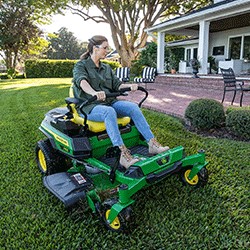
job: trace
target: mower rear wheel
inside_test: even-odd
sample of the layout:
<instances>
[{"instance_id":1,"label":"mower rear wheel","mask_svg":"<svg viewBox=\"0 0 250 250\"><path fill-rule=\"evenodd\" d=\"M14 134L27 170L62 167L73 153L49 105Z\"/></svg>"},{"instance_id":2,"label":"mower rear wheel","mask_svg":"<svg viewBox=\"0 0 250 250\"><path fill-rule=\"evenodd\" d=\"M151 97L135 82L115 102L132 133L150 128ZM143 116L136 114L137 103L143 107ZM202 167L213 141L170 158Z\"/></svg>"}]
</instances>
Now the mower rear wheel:
<instances>
[{"instance_id":1,"label":"mower rear wheel","mask_svg":"<svg viewBox=\"0 0 250 250\"><path fill-rule=\"evenodd\" d=\"M50 175L56 173L65 171L67 167L66 159L55 151L50 142L48 138L44 140L40 140L37 144L36 149L36 161L39 169L42 174L46 175Z\"/></svg>"},{"instance_id":2,"label":"mower rear wheel","mask_svg":"<svg viewBox=\"0 0 250 250\"><path fill-rule=\"evenodd\" d=\"M185 168L180 174L181 181L182 181L184 185L188 185L196 187L196 188L205 186L208 180L208 172L206 168L207 167L203 167L192 179L189 179L188 177L191 171L192 167L188 167L190 168Z\"/></svg>"}]
</instances>

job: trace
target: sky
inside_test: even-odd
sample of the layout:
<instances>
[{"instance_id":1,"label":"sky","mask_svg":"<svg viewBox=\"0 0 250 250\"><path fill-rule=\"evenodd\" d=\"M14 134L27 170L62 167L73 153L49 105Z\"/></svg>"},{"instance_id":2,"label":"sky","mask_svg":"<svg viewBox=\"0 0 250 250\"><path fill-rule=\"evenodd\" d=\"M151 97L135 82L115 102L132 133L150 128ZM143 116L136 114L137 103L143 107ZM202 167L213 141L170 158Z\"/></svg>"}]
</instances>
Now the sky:
<instances>
[{"instance_id":1,"label":"sky","mask_svg":"<svg viewBox=\"0 0 250 250\"><path fill-rule=\"evenodd\" d=\"M114 48L109 25L104 23L96 23L92 20L84 21L84 19L77 15L73 14L69 11L68 11L63 15L54 15L52 19L52 21L50 25L44 25L41 27L44 32L48 32L50 33L57 32L60 28L65 27L69 30L67 31L73 32L75 37L76 37L82 42L88 41L92 36L97 35L104 35L108 39L110 46ZM91 10L95 12L96 15L98 10L93 9Z\"/></svg>"}]
</instances>

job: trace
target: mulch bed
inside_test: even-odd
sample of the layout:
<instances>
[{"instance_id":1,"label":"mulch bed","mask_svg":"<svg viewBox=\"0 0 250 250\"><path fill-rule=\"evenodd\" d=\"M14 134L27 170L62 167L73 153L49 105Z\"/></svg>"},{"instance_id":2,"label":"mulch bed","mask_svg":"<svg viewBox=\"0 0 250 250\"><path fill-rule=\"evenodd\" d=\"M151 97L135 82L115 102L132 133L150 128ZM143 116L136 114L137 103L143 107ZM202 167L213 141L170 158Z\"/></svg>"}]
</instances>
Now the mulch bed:
<instances>
[{"instance_id":1,"label":"mulch bed","mask_svg":"<svg viewBox=\"0 0 250 250\"><path fill-rule=\"evenodd\" d=\"M185 126L188 131L195 133L204 137L215 138L220 138L229 139L237 141L250 141L245 139L239 136L237 136L231 133L224 127L220 128L216 128L205 131L206 130L198 130L192 127L192 126L187 125Z\"/></svg>"}]
</instances>

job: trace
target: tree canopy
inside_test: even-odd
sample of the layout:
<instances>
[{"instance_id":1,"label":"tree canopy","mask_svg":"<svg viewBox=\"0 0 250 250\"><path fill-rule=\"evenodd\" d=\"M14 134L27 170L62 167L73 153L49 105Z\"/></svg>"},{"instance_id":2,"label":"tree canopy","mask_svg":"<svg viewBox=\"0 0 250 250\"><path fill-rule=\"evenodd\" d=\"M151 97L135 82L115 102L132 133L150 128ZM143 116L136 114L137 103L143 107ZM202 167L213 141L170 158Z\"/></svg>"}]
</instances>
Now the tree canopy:
<instances>
[{"instance_id":1,"label":"tree canopy","mask_svg":"<svg viewBox=\"0 0 250 250\"><path fill-rule=\"evenodd\" d=\"M5 0L0 2L0 47L1 55L6 63L7 69L15 69L16 64L18 59L23 52L30 53L34 53L34 49L38 48L39 44L43 43L43 46L47 45L40 39L41 32L37 25L40 23L46 23L48 20L48 16L52 11L54 7L55 10L59 6L55 6L48 0L47 2L36 0Z\"/></svg>"},{"instance_id":2,"label":"tree canopy","mask_svg":"<svg viewBox=\"0 0 250 250\"><path fill-rule=\"evenodd\" d=\"M108 23L110 26L112 36L115 47L121 58L122 66L130 66L132 61L138 56L138 49L143 48L146 44L148 35L144 30L154 25L157 21L169 18L177 15L181 15L202 7L212 2L211 0L139 0L141 1L133 0L123 0L119 1L109 0L96 0L92 1L80 0L74 0L68 2L67 8L71 9L72 13L77 14L83 18L83 20L92 20L98 23L103 22ZM88 11L91 6L96 6L99 10L101 14L100 15L92 14Z\"/></svg>"},{"instance_id":3,"label":"tree canopy","mask_svg":"<svg viewBox=\"0 0 250 250\"><path fill-rule=\"evenodd\" d=\"M52 34L49 34L48 39L49 43L49 48L46 54L47 54L47 58L52 59L79 59L80 55L84 52L86 51L86 44L82 43L79 43L79 42L72 32L68 31L67 28L63 27L57 32Z\"/></svg>"}]
</instances>

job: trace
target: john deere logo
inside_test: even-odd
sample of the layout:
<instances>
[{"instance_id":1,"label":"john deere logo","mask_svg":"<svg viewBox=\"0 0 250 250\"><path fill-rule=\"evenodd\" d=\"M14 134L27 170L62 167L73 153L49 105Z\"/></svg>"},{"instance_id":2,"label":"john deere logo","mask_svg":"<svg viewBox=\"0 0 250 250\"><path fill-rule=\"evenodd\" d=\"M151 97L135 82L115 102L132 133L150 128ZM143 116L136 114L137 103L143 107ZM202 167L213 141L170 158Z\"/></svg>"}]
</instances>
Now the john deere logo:
<instances>
[{"instance_id":1,"label":"john deere logo","mask_svg":"<svg viewBox=\"0 0 250 250\"><path fill-rule=\"evenodd\" d=\"M169 159L167 158L169 157L165 157L163 158L162 158L157 161L158 165L163 165L167 163Z\"/></svg>"},{"instance_id":2,"label":"john deere logo","mask_svg":"<svg viewBox=\"0 0 250 250\"><path fill-rule=\"evenodd\" d=\"M162 164L166 164L167 162L166 158L162 158L161 160Z\"/></svg>"}]
</instances>

